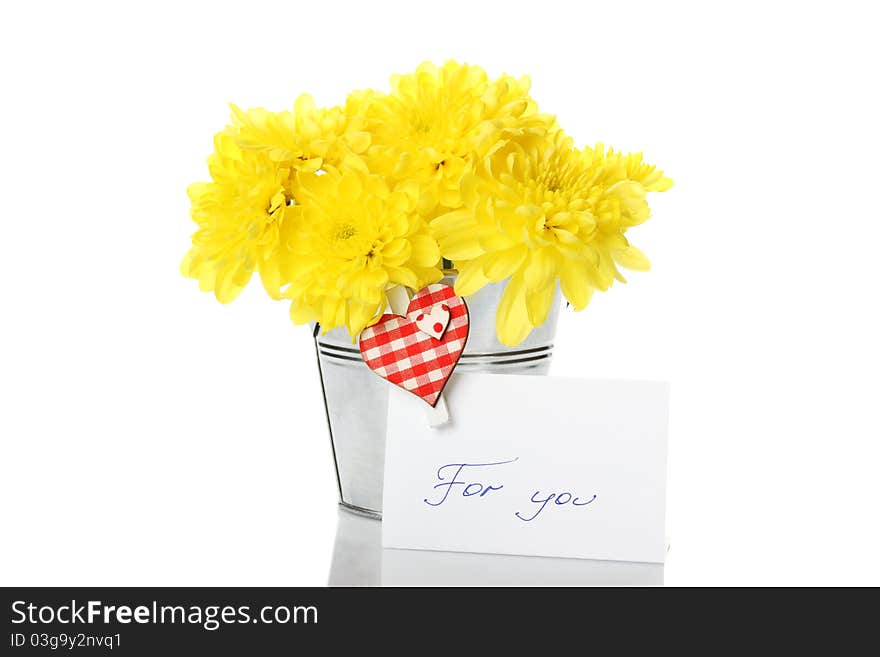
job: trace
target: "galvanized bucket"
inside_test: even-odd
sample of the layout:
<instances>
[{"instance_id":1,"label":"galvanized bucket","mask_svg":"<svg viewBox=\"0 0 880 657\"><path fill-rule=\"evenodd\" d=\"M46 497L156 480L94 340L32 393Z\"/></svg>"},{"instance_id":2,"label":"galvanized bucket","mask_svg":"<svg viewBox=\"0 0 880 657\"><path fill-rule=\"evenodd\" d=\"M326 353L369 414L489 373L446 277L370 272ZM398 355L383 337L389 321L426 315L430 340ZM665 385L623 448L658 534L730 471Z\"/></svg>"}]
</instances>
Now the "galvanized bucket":
<instances>
[{"instance_id":1,"label":"galvanized bucket","mask_svg":"<svg viewBox=\"0 0 880 657\"><path fill-rule=\"evenodd\" d=\"M353 343L345 328L333 329L323 336L315 326L315 343L336 471L341 507L376 518L381 518L387 409L389 383L370 370L363 361L357 345ZM487 372L499 374L547 374L551 359L561 296L558 291L547 321L532 332L524 342L515 347L506 347L498 342L495 331L495 312L501 297L504 283L488 285L467 299L470 321L468 340L455 372ZM441 282L454 285L454 276L449 275Z\"/></svg>"}]
</instances>

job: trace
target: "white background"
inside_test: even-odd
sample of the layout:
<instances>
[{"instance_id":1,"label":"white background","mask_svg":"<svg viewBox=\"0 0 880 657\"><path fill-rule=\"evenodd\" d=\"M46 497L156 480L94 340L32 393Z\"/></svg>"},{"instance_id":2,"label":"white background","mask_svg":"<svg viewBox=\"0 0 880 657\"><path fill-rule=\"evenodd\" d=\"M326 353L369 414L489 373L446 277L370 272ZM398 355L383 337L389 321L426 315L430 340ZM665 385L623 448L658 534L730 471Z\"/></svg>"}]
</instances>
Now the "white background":
<instances>
[{"instance_id":1,"label":"white background","mask_svg":"<svg viewBox=\"0 0 880 657\"><path fill-rule=\"evenodd\" d=\"M654 218L629 234L652 259L655 268L596 298L586 312L561 317L554 373L573 376L666 379L672 382L667 584L880 584L878 370L878 127L876 18L867 3L616 3L532 2L334 3L285 1L276 3L5 3L0 11L0 168L0 437L0 585L326 584L336 526L336 488L309 330L289 324L286 305L268 301L257 282L232 305L223 307L177 271L192 232L185 186L206 176L205 158L227 117L226 102L284 110L304 90L324 104L339 103L351 88L386 86L387 75L451 57L533 79L533 95L581 144L599 141L643 153L676 180L673 189L652 199Z\"/></svg>"}]
</instances>

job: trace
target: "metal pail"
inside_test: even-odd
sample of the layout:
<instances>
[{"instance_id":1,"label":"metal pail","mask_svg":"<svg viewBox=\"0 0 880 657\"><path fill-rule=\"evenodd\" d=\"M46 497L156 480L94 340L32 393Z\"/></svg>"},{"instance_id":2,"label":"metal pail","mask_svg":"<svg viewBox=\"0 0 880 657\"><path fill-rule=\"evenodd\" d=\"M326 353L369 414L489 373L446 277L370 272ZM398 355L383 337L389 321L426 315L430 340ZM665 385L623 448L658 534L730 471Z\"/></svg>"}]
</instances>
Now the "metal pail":
<instances>
[{"instance_id":1,"label":"metal pail","mask_svg":"<svg viewBox=\"0 0 880 657\"><path fill-rule=\"evenodd\" d=\"M340 496L340 505L350 510L374 517L381 517L387 410L389 384L367 367L344 327L332 330L323 336L315 327L315 342ZM456 372L487 372L499 374L547 374L551 359L561 297L558 290L547 321L533 331L523 343L514 347L507 347L498 342L495 331L495 314L505 282L488 285L466 299L470 320L468 341L457 366ZM449 276L441 282L448 285L454 285L454 276Z\"/></svg>"}]
</instances>

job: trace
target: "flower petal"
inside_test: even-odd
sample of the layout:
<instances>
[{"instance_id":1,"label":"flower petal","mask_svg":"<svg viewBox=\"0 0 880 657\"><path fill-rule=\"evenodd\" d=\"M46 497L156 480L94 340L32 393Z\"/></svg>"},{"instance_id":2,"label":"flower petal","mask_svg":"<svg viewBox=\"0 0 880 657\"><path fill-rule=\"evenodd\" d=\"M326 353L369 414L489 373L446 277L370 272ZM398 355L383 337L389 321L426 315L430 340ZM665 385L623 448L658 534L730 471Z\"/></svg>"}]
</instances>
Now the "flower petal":
<instances>
[{"instance_id":1,"label":"flower petal","mask_svg":"<svg viewBox=\"0 0 880 657\"><path fill-rule=\"evenodd\" d=\"M576 311L582 310L588 305L593 293L594 288L590 285L586 267L589 266L587 262L582 260L564 259L560 268L560 284L562 293Z\"/></svg>"},{"instance_id":2,"label":"flower petal","mask_svg":"<svg viewBox=\"0 0 880 657\"><path fill-rule=\"evenodd\" d=\"M531 252L528 263L525 269L525 282L528 290L543 290L557 275L557 264L561 257L552 247L544 247Z\"/></svg>"},{"instance_id":3,"label":"flower petal","mask_svg":"<svg viewBox=\"0 0 880 657\"><path fill-rule=\"evenodd\" d=\"M526 304L526 288L523 274L519 273L510 278L502 295L496 314L496 331L499 341L506 346L515 346L521 343L533 329L529 319Z\"/></svg>"},{"instance_id":4,"label":"flower petal","mask_svg":"<svg viewBox=\"0 0 880 657\"><path fill-rule=\"evenodd\" d=\"M440 259L440 251L436 240L427 235L416 235L409 238L409 242L412 246L412 250L410 258L415 265L426 267L436 266Z\"/></svg>"},{"instance_id":5,"label":"flower petal","mask_svg":"<svg viewBox=\"0 0 880 657\"><path fill-rule=\"evenodd\" d=\"M648 271L650 268L650 261L639 249L631 245L622 248L616 249L612 252L613 259L620 265L630 270L637 271Z\"/></svg>"},{"instance_id":6,"label":"flower petal","mask_svg":"<svg viewBox=\"0 0 880 657\"><path fill-rule=\"evenodd\" d=\"M462 263L459 267L458 277L456 278L455 287L456 294L463 296L471 295L483 287L491 281L483 274L482 258Z\"/></svg>"},{"instance_id":7,"label":"flower petal","mask_svg":"<svg viewBox=\"0 0 880 657\"><path fill-rule=\"evenodd\" d=\"M526 303L529 320L532 326L540 326L546 321L556 292L556 287L555 282L539 290L526 292Z\"/></svg>"}]
</instances>

